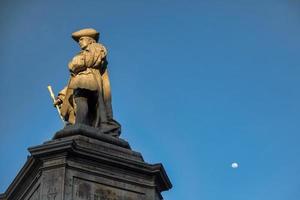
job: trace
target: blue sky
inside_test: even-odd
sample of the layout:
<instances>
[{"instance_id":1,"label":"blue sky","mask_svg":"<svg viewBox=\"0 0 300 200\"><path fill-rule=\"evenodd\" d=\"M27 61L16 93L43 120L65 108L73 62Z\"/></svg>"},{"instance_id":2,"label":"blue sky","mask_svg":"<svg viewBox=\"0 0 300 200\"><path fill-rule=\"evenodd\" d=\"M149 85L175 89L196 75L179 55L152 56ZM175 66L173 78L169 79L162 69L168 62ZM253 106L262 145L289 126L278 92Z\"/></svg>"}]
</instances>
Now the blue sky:
<instances>
[{"instance_id":1,"label":"blue sky","mask_svg":"<svg viewBox=\"0 0 300 200\"><path fill-rule=\"evenodd\" d=\"M28 154L27 148L49 140L62 125L52 104L46 87L50 83L56 92L66 84L68 77L67 63L80 48L70 37L72 32L82 28L92 27L100 31L100 41L107 47L113 99L114 116L122 125L123 131L121 137L129 141L133 149L142 153L146 161L152 163L163 162L174 187L163 195L165 199L244 200L298 200L300 196L300 134L300 89L300 2L293 0L212 0L182 1L160 0L144 1L138 0L118 1L112 0L96 1L27 1L5 0L0 3L1 48L0 53L1 68L0 91L0 156L0 192L4 192L25 162ZM230 164L235 161L241 166L237 169L231 169Z\"/></svg>"}]
</instances>

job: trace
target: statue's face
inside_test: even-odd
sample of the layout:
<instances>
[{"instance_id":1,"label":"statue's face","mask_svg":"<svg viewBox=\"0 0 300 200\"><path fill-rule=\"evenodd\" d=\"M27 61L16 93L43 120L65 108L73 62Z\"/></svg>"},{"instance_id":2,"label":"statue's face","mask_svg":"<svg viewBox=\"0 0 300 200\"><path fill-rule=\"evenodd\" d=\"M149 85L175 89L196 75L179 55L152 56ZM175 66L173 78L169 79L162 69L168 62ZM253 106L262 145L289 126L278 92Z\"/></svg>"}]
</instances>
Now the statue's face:
<instances>
[{"instance_id":1,"label":"statue's face","mask_svg":"<svg viewBox=\"0 0 300 200\"><path fill-rule=\"evenodd\" d=\"M81 37L79 40L79 45L81 49L83 49L87 48L88 45L91 44L91 38L89 37Z\"/></svg>"}]
</instances>

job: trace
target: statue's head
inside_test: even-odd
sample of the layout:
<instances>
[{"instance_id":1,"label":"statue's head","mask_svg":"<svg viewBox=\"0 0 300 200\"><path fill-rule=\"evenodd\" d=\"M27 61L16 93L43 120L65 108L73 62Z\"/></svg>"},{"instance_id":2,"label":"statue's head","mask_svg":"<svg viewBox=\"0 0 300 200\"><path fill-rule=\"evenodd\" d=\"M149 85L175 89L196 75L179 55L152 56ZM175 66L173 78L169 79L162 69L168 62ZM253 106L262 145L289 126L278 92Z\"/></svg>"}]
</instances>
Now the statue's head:
<instances>
[{"instance_id":1,"label":"statue's head","mask_svg":"<svg viewBox=\"0 0 300 200\"><path fill-rule=\"evenodd\" d=\"M81 36L78 42L81 49L86 49L88 46L89 45L96 42L94 38L89 37L85 36L82 37Z\"/></svg>"},{"instance_id":2,"label":"statue's head","mask_svg":"<svg viewBox=\"0 0 300 200\"><path fill-rule=\"evenodd\" d=\"M89 44L97 42L99 38L99 31L98 33L95 29L89 28L85 29L82 29L73 33L72 32L72 37L75 41L79 43L81 49L85 49Z\"/></svg>"}]
</instances>

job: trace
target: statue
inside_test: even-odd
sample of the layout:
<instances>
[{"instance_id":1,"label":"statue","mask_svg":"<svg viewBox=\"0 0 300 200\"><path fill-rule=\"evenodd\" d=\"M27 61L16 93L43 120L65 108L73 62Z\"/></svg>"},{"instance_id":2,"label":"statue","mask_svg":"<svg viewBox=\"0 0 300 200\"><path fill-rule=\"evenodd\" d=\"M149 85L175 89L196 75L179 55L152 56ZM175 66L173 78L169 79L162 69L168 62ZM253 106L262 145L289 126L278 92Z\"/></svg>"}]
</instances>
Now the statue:
<instances>
[{"instance_id":1,"label":"statue","mask_svg":"<svg viewBox=\"0 0 300 200\"><path fill-rule=\"evenodd\" d=\"M68 124L82 124L94 127L99 128L102 133L118 137L121 131L121 127L119 123L113 119L111 100L111 92L107 66L108 63L106 59L107 54L107 50L102 44L98 43L99 33L93 29L89 28L77 31L72 34L72 38L79 43L81 50L77 55L75 55L68 65L70 73L70 78L68 84L64 89L60 91L54 102L54 105L59 107L61 115Z\"/></svg>"}]
</instances>

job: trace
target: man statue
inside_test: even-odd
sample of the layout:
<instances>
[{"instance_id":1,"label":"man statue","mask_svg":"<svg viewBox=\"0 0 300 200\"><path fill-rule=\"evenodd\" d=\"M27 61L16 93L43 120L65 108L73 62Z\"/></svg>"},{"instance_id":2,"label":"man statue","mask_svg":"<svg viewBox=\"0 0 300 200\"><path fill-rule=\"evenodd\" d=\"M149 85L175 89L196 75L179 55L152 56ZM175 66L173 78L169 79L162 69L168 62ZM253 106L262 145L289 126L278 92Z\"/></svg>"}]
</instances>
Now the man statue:
<instances>
[{"instance_id":1,"label":"man statue","mask_svg":"<svg viewBox=\"0 0 300 200\"><path fill-rule=\"evenodd\" d=\"M68 85L59 93L53 105L59 105L61 113L65 120L71 124L83 124L98 128L100 129L102 133L109 134L113 136L119 136L121 131L121 127L119 123L113 119L113 116L111 102L111 95L106 56L107 56L107 50L102 44L98 43L99 33L93 29L90 28L77 31L72 34L72 38L79 43L81 50L77 55L75 55L68 65L70 73L70 77Z\"/></svg>"}]
</instances>

